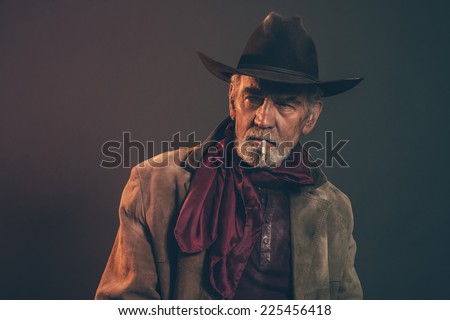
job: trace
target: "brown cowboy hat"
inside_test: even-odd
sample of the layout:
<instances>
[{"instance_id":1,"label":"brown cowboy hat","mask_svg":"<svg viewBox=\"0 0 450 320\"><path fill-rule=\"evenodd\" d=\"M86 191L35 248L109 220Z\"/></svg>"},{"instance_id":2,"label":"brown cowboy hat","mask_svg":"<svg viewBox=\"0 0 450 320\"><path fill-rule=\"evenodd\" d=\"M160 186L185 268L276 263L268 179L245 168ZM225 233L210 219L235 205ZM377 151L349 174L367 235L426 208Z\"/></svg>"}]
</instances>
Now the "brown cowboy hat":
<instances>
[{"instance_id":1,"label":"brown cowboy hat","mask_svg":"<svg viewBox=\"0 0 450 320\"><path fill-rule=\"evenodd\" d=\"M219 78L228 82L233 74L240 74L271 81L294 84L315 85L322 89L324 97L335 95L346 91L357 85L364 78L352 78L330 81L319 81L318 76L318 64L315 44L304 28L300 17L286 18L274 12L270 12L260 25L252 33L247 43L236 68L229 67L208 57L201 52L197 52L203 64L211 73Z\"/></svg>"}]
</instances>

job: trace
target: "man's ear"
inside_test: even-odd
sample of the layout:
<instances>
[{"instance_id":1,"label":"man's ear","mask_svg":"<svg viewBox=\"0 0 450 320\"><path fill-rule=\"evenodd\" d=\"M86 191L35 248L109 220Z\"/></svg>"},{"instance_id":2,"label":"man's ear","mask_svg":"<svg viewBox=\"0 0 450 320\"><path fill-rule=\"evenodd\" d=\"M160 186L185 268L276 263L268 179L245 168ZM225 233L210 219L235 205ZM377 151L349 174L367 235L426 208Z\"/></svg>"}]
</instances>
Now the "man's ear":
<instances>
[{"instance_id":1,"label":"man's ear","mask_svg":"<svg viewBox=\"0 0 450 320\"><path fill-rule=\"evenodd\" d=\"M306 120L302 129L302 134L305 135L309 134L313 129L314 128L317 121L322 110L323 105L322 101L319 101L315 102L310 114Z\"/></svg>"},{"instance_id":2,"label":"man's ear","mask_svg":"<svg viewBox=\"0 0 450 320\"><path fill-rule=\"evenodd\" d=\"M235 120L236 115L235 104L234 98L232 95L233 85L234 84L230 83L228 95L229 97L229 110L230 116L232 120Z\"/></svg>"}]
</instances>

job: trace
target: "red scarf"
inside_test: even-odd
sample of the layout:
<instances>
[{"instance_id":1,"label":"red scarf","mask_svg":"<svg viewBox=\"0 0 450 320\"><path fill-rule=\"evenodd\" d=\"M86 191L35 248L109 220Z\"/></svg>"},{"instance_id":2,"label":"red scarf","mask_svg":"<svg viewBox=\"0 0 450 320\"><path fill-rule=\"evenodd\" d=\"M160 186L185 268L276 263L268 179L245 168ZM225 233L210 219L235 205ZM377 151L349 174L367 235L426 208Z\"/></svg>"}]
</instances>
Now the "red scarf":
<instances>
[{"instance_id":1,"label":"red scarf","mask_svg":"<svg viewBox=\"0 0 450 320\"><path fill-rule=\"evenodd\" d=\"M280 167L273 169L266 169L247 167L234 152L229 151L234 145L229 136L233 136L234 127L229 125L226 129L226 138L217 143L214 147L209 149L192 179L190 189L179 215L174 234L180 248L184 253L196 253L209 249L209 272L211 285L224 299L233 299L238 284L254 245L261 233L264 215L264 210L252 181L256 181L268 183L284 182L299 185L313 184L313 180L309 169L303 163L300 143L295 147L288 158L284 161Z\"/></svg>"}]
</instances>

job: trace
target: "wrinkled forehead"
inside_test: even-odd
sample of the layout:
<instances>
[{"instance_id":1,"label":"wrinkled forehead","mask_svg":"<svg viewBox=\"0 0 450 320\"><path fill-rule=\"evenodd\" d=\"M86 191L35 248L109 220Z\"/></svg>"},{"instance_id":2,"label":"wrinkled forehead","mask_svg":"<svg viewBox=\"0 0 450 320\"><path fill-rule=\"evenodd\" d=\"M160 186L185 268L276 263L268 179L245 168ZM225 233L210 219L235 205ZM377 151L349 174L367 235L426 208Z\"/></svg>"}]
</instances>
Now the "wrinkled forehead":
<instances>
[{"instance_id":1,"label":"wrinkled forehead","mask_svg":"<svg viewBox=\"0 0 450 320\"><path fill-rule=\"evenodd\" d=\"M312 87L307 85L295 84L291 84L276 82L254 78L249 76L242 75L240 85L241 90L248 88L252 88L260 90L262 94L289 95L294 95L298 96L307 95L311 91Z\"/></svg>"}]
</instances>

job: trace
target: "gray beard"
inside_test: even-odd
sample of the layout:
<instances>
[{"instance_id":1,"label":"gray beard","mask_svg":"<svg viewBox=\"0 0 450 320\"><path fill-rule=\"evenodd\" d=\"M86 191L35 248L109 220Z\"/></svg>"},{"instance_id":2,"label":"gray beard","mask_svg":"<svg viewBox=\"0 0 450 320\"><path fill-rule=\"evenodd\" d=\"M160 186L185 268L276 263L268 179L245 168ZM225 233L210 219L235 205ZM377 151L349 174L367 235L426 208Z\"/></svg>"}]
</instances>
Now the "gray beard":
<instances>
[{"instance_id":1,"label":"gray beard","mask_svg":"<svg viewBox=\"0 0 450 320\"><path fill-rule=\"evenodd\" d=\"M247 140L242 142L237 140L235 144L236 151L238 155L242 160L250 165L255 167L266 168L274 168L279 167L282 163L288 156L293 147L289 147L284 144L284 147L267 145L265 156L263 154L261 145L256 145L250 141Z\"/></svg>"}]
</instances>

